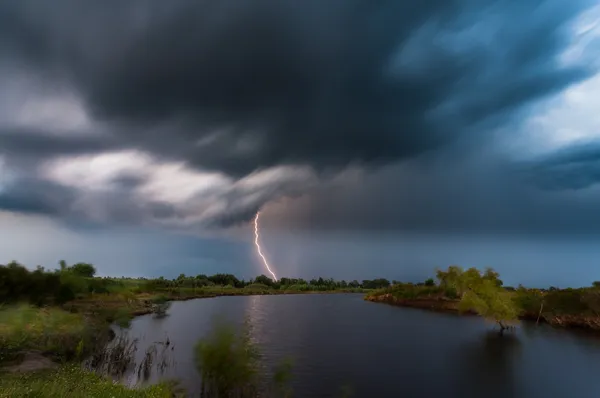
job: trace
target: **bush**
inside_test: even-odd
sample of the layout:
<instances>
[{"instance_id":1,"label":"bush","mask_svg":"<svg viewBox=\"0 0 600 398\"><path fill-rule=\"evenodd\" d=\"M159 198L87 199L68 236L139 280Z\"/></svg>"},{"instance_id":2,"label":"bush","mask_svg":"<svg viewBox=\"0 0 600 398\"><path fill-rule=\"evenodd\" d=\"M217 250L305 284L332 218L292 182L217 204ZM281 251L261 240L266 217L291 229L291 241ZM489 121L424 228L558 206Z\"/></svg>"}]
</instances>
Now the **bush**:
<instances>
[{"instance_id":1,"label":"bush","mask_svg":"<svg viewBox=\"0 0 600 398\"><path fill-rule=\"evenodd\" d=\"M257 348L251 341L249 324L243 329L238 331L233 326L219 322L208 337L200 341L195 347L196 364L202 378L202 396L217 397L223 396L252 397L256 396L258 385L258 377L259 353Z\"/></svg>"},{"instance_id":2,"label":"bush","mask_svg":"<svg viewBox=\"0 0 600 398\"><path fill-rule=\"evenodd\" d=\"M86 295L89 291L88 280L79 274L74 272L72 268L64 266L60 270L48 271L39 266L35 271L30 271L19 263L12 262L6 266L0 265L0 303L6 303L23 301L27 301L32 304L40 306L45 304L62 303L73 299L80 295Z\"/></svg>"},{"instance_id":3,"label":"bush","mask_svg":"<svg viewBox=\"0 0 600 398\"><path fill-rule=\"evenodd\" d=\"M217 320L210 335L198 342L195 348L195 355L196 365L202 379L202 397L225 397L252 398L263 395L258 393L259 387L268 387L278 396L291 397L291 390L288 385L291 374L291 361L285 361L274 369L272 383L269 387L266 382L260 378L259 367L260 352L258 347L251 339L251 324L247 322L240 328Z\"/></svg>"},{"instance_id":4,"label":"bush","mask_svg":"<svg viewBox=\"0 0 600 398\"><path fill-rule=\"evenodd\" d=\"M444 296L450 299L456 299L458 298L458 294L457 293L456 288L452 287L448 287L444 289Z\"/></svg>"}]
</instances>

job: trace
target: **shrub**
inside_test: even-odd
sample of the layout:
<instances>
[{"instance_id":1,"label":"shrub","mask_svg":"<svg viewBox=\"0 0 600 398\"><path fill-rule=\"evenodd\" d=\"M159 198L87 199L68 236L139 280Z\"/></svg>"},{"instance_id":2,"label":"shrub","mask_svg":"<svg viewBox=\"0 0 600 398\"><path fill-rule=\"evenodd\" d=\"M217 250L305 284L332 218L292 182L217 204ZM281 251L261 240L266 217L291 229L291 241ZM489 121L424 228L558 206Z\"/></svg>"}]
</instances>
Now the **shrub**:
<instances>
[{"instance_id":1,"label":"shrub","mask_svg":"<svg viewBox=\"0 0 600 398\"><path fill-rule=\"evenodd\" d=\"M195 348L196 364L202 378L202 396L217 396L255 397L258 386L258 367L259 353L257 348L252 342L250 336L250 327L247 323L244 329L237 330L231 325L218 322L209 336L198 343Z\"/></svg>"}]
</instances>

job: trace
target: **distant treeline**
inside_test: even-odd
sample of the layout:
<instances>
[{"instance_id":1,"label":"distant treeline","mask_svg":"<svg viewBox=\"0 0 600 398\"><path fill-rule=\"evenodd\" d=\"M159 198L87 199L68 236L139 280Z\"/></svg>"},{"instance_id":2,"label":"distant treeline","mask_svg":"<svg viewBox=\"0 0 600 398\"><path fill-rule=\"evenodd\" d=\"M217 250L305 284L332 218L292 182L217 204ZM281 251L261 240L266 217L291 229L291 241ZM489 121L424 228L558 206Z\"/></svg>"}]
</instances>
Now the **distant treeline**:
<instances>
[{"instance_id":1,"label":"distant treeline","mask_svg":"<svg viewBox=\"0 0 600 398\"><path fill-rule=\"evenodd\" d=\"M230 286L236 288L243 288L253 284L261 284L276 289L293 286L301 287L304 286L308 290L330 290L352 288L377 289L387 287L392 284L386 279L363 280L360 282L356 280L350 281L319 278L309 280L283 277L276 281L264 275L248 280L241 280L231 274L217 274L210 276L202 274L195 276L188 276L181 274L175 279L169 280L162 277L148 280L144 278L139 278L142 280L147 280L149 284L159 287L187 287L189 288L218 285L223 286Z\"/></svg>"},{"instance_id":2,"label":"distant treeline","mask_svg":"<svg viewBox=\"0 0 600 398\"><path fill-rule=\"evenodd\" d=\"M0 303L10 302L27 301L37 305L52 304L61 304L71 300L91 294L103 294L116 293L131 294L184 291L215 288L217 287L258 291L262 290L271 291L280 290L301 292L306 291L321 291L375 289L385 288L392 284L386 279L364 280L360 282L356 280L350 281L319 278L308 280L292 278L285 278L275 281L264 275L248 280L239 279L231 274L226 274L187 276L183 274L174 279L158 278L126 278L96 277L96 268L90 263L77 263L69 266L63 260L59 264L59 268L51 270L38 266L33 271L14 261L6 265L0 265Z\"/></svg>"}]
</instances>

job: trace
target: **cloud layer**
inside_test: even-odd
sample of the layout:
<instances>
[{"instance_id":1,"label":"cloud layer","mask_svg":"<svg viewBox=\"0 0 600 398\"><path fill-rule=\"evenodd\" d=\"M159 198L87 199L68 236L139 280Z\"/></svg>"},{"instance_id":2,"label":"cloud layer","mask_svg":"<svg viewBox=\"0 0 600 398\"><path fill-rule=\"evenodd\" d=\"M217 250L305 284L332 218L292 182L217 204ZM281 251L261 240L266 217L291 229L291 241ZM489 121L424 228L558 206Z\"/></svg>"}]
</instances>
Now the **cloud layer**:
<instances>
[{"instance_id":1,"label":"cloud layer","mask_svg":"<svg viewBox=\"0 0 600 398\"><path fill-rule=\"evenodd\" d=\"M0 94L0 152L9 168L10 182L0 182L0 208L102 222L157 223L173 227L204 226L228 226L247 221L263 205L278 198L310 192L317 185L329 184L332 177L348 167L370 168L400 162L436 151L471 150L488 140L491 131L526 115L530 105L592 75L588 64L560 61L570 41L569 25L589 3L582 1L513 1L428 0L424 2L348 0L318 1L235 1L105 2L94 4L65 0L45 6L33 1L0 3L0 82L10 82L8 93ZM418 198L413 204L415 225L430 225ZM395 178L370 190L374 197L385 195ZM435 196L435 189L419 191L412 186L415 197ZM439 209L440 214L452 214L452 209Z\"/></svg>"}]
</instances>

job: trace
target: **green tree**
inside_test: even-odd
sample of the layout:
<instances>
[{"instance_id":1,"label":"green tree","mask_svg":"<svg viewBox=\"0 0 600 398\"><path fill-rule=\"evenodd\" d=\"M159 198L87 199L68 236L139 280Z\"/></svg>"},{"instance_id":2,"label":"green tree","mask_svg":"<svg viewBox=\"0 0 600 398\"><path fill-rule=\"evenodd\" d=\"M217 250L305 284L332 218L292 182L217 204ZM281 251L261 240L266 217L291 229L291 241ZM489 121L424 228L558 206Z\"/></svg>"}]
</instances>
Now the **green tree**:
<instances>
[{"instance_id":1,"label":"green tree","mask_svg":"<svg viewBox=\"0 0 600 398\"><path fill-rule=\"evenodd\" d=\"M94 266L92 264L84 263L78 263L69 268L73 271L72 272L79 276L91 278L92 277L96 274L96 270Z\"/></svg>"},{"instance_id":2,"label":"green tree","mask_svg":"<svg viewBox=\"0 0 600 398\"><path fill-rule=\"evenodd\" d=\"M518 308L514 302L510 293L497 284L497 280L488 278L486 274L482 275L476 269L472 268L463 273L458 284L462 290L459 308L462 311L473 311L483 317L494 321L500 326L501 332L505 330L509 324L517 320L519 312Z\"/></svg>"},{"instance_id":3,"label":"green tree","mask_svg":"<svg viewBox=\"0 0 600 398\"><path fill-rule=\"evenodd\" d=\"M267 286L273 286L274 282L272 279L264 275L259 275L261 276L256 277L254 283L259 284L263 284Z\"/></svg>"}]
</instances>

